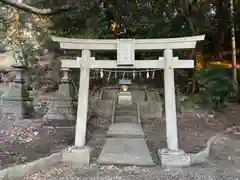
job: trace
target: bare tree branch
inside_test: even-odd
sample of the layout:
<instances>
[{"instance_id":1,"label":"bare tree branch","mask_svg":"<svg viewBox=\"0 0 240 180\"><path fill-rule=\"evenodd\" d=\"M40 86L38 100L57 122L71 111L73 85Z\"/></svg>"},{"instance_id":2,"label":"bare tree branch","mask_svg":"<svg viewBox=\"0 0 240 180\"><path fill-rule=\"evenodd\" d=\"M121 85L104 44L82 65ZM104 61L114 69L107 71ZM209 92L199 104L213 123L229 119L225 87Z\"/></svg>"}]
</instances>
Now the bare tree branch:
<instances>
[{"instance_id":1,"label":"bare tree branch","mask_svg":"<svg viewBox=\"0 0 240 180\"><path fill-rule=\"evenodd\" d=\"M67 11L76 9L78 7L71 5L66 5L53 9L42 9L31 6L24 3L19 2L16 0L0 0L0 2L6 5L9 5L15 8L31 13L40 15L44 15L48 16L62 13Z\"/></svg>"}]
</instances>

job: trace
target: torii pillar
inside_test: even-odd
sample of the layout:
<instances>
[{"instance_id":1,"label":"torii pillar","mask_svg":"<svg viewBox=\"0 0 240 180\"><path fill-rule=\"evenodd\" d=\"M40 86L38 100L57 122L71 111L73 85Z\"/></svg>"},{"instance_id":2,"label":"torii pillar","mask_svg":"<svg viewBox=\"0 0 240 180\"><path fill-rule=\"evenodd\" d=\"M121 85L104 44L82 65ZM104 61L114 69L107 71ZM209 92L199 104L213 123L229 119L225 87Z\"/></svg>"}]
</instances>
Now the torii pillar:
<instances>
[{"instance_id":1,"label":"torii pillar","mask_svg":"<svg viewBox=\"0 0 240 180\"><path fill-rule=\"evenodd\" d=\"M63 161L78 164L89 164L92 150L92 148L86 146L86 136L87 126L88 104L89 85L90 77L90 66L89 66L91 54L90 50L86 49L82 49L82 56L81 58L77 57L77 62L81 61L80 70L80 77L79 86L78 101L77 116L75 132L75 138L74 147L68 149L68 152L63 153Z\"/></svg>"},{"instance_id":2,"label":"torii pillar","mask_svg":"<svg viewBox=\"0 0 240 180\"><path fill-rule=\"evenodd\" d=\"M85 146L87 126L87 122L88 104L89 84L90 78L90 66L89 66L91 54L90 50L83 49L82 52L80 75L79 88L78 100L77 117L76 127L75 136L75 146L81 148Z\"/></svg>"},{"instance_id":3,"label":"torii pillar","mask_svg":"<svg viewBox=\"0 0 240 180\"><path fill-rule=\"evenodd\" d=\"M178 144L178 132L177 123L176 108L175 89L174 72L174 68L194 68L194 61L192 60L175 60L178 59L173 57L173 50L171 49L165 49L164 52L164 86L165 106L166 128L167 145L167 149L161 149L158 153L160 157L162 166L174 166L179 167L190 166L191 164L191 157L190 155L185 153L184 151L179 149Z\"/></svg>"}]
</instances>

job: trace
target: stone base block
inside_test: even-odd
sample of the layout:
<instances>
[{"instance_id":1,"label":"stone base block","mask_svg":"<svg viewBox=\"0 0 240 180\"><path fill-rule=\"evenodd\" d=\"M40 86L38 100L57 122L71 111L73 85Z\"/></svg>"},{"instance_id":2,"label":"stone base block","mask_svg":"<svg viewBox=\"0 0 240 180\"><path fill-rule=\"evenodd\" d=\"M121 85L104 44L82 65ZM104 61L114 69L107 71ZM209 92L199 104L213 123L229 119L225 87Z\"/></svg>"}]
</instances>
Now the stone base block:
<instances>
[{"instance_id":1,"label":"stone base block","mask_svg":"<svg viewBox=\"0 0 240 180\"><path fill-rule=\"evenodd\" d=\"M73 164L80 165L88 165L90 162L92 151L93 149L90 147L79 148L77 147L71 147L69 148L63 152L62 158L62 162Z\"/></svg>"},{"instance_id":2,"label":"stone base block","mask_svg":"<svg viewBox=\"0 0 240 180\"><path fill-rule=\"evenodd\" d=\"M180 150L175 152L171 151L170 151L167 149L161 149L157 151L159 152L158 153L160 160L161 158L161 163L163 167L186 167L191 165L191 156L190 154L186 154L185 152Z\"/></svg>"}]
</instances>

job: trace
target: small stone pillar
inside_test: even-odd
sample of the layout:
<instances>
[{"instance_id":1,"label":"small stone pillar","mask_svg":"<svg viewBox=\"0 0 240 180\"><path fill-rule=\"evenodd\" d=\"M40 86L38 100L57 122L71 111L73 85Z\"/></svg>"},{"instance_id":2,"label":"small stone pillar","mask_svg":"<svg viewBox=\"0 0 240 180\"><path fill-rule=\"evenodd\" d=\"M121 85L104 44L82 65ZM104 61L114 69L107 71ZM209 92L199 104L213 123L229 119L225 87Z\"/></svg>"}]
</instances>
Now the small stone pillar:
<instances>
[{"instance_id":1,"label":"small stone pillar","mask_svg":"<svg viewBox=\"0 0 240 180\"><path fill-rule=\"evenodd\" d=\"M33 112L33 107L31 106L32 100L29 96L29 94L25 88L23 74L24 74L25 66L21 64L17 64L12 66L13 67L12 71L15 76L15 78L11 84L9 90L5 92L2 96L2 108L3 114L11 115L16 119L20 120L31 117L34 111Z\"/></svg>"},{"instance_id":2,"label":"small stone pillar","mask_svg":"<svg viewBox=\"0 0 240 180\"><path fill-rule=\"evenodd\" d=\"M73 109L73 98L71 97L70 88L70 80L69 75L70 69L66 68L62 68L63 76L61 80L61 83L58 90L55 95L53 95L51 99L52 103L51 107L50 107L49 111L45 117L46 118L48 123L53 124L58 126L73 125L75 124L76 116Z\"/></svg>"}]
</instances>

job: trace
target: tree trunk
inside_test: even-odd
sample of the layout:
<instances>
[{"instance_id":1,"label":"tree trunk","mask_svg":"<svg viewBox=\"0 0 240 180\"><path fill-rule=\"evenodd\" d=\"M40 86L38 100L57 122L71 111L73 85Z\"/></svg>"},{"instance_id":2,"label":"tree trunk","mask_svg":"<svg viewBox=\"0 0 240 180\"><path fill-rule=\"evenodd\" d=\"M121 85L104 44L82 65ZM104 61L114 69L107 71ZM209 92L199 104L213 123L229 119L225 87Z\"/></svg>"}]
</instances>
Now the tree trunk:
<instances>
[{"instance_id":1,"label":"tree trunk","mask_svg":"<svg viewBox=\"0 0 240 180\"><path fill-rule=\"evenodd\" d=\"M195 36L199 34L199 29L197 27L197 20L193 17L188 14L192 14L189 11L190 8L183 7L183 4L180 3L179 8L182 15L185 19L188 24L192 34L192 36ZM188 86L191 86L187 88L190 93L198 91L198 87L196 77L196 71L194 68L193 70L189 70L189 77L191 77L191 81L189 82ZM191 59L195 60L196 53L197 51L195 47L193 50L192 48L190 55Z\"/></svg>"},{"instance_id":2,"label":"tree trunk","mask_svg":"<svg viewBox=\"0 0 240 180\"><path fill-rule=\"evenodd\" d=\"M226 24L228 24L229 18L225 15L227 14L229 9L228 8L226 4L224 2L226 1L221 0L217 0L215 4L216 8L216 14L217 26L217 30L216 34L214 38L215 39L214 44L214 53L217 60L222 59L222 56L221 51L223 50L222 48L224 45L224 35L225 35L224 31L226 28Z\"/></svg>"},{"instance_id":3,"label":"tree trunk","mask_svg":"<svg viewBox=\"0 0 240 180\"><path fill-rule=\"evenodd\" d=\"M64 6L53 9L40 9L29 5L18 1L19 0L0 0L0 3L11 6L18 9L31 13L41 15L53 15L61 13L67 11L75 9L77 9L76 5L73 5L69 3L68 5L64 5Z\"/></svg>"},{"instance_id":4,"label":"tree trunk","mask_svg":"<svg viewBox=\"0 0 240 180\"><path fill-rule=\"evenodd\" d=\"M233 80L236 92L237 92L238 83L237 74L237 69L236 64L237 66L236 57L236 47L235 32L234 15L234 4L233 0L230 0L230 15L231 29L232 45L232 66L233 76Z\"/></svg>"}]
</instances>

